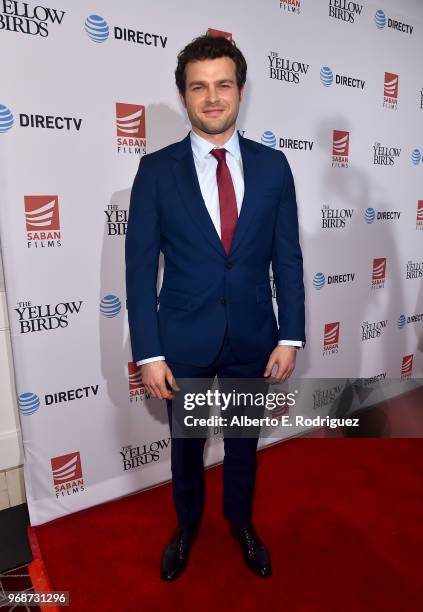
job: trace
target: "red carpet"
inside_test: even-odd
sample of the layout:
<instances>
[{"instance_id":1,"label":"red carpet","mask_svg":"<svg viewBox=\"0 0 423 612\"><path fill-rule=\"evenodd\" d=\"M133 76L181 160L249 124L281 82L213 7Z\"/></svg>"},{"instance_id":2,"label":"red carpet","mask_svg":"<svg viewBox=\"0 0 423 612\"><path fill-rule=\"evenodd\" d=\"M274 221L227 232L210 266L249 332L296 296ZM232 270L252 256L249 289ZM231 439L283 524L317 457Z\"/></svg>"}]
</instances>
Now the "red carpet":
<instances>
[{"instance_id":1,"label":"red carpet","mask_svg":"<svg viewBox=\"0 0 423 612\"><path fill-rule=\"evenodd\" d=\"M168 584L160 581L158 571L162 549L169 539L175 523L170 485L164 486L74 514L30 530L34 547L38 543L48 581L53 589L70 591L70 611L100 611L139 612L143 610L230 610L239 611L284 610L288 612L411 611L422 609L422 557L423 543L422 502L423 443L421 439L299 439L280 443L258 454L259 468L256 491L255 524L271 551L274 570L273 577L264 580L254 576L244 566L237 544L231 539L221 513L221 466L207 471L207 505L201 532L192 552L190 566L177 582Z\"/></svg>"}]
</instances>

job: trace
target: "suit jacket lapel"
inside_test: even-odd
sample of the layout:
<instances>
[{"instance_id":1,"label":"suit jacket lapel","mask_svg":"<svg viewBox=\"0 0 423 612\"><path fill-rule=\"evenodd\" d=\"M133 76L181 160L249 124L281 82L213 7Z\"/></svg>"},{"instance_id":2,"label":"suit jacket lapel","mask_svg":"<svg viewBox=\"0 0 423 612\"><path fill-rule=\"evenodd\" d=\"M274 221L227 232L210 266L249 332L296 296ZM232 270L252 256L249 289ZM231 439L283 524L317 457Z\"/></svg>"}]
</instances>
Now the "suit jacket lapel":
<instances>
[{"instance_id":1,"label":"suit jacket lapel","mask_svg":"<svg viewBox=\"0 0 423 612\"><path fill-rule=\"evenodd\" d=\"M205 205L202 195L195 167L190 141L189 133L186 138L180 142L174 150L172 154L175 160L173 170L177 185L183 202L188 212L197 226L204 236L209 242L222 256L227 257L220 239Z\"/></svg>"},{"instance_id":2,"label":"suit jacket lapel","mask_svg":"<svg viewBox=\"0 0 423 612\"><path fill-rule=\"evenodd\" d=\"M230 257L238 248L248 228L252 222L256 211L260 196L259 191L261 184L258 175L259 171L257 150L250 146L249 142L239 134L239 140L243 166L244 186L244 196L237 225L229 254Z\"/></svg>"}]
</instances>

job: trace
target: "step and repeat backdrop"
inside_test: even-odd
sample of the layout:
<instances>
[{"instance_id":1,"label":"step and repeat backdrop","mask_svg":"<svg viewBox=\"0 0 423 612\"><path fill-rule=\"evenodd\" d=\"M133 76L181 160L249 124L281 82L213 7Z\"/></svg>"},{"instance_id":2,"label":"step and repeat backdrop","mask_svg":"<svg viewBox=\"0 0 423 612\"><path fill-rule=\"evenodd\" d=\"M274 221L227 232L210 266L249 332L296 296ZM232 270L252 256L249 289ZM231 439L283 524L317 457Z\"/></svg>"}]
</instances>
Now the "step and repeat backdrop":
<instances>
[{"instance_id":1,"label":"step and repeat backdrop","mask_svg":"<svg viewBox=\"0 0 423 612\"><path fill-rule=\"evenodd\" d=\"M404 381L421 377L423 333L423 75L421 69L422 24L416 18L364 0L233 0L162 2L101 0L90 2L0 0L0 45L3 59L0 116L1 238L25 458L25 478L31 522L35 525L170 479L170 439L164 403L146 397L139 369L132 361L125 304L124 247L130 192L140 157L184 137L190 128L173 80L177 53L196 35L221 33L237 42L248 62L248 79L237 129L245 136L286 153L296 182L304 262L307 306L307 347L298 354L297 378L313 381L296 408L312 416L328 413L342 388L336 379L361 377L361 386L384 380ZM217 434L207 447L206 463L214 463L222 459L222 444Z\"/></svg>"}]
</instances>

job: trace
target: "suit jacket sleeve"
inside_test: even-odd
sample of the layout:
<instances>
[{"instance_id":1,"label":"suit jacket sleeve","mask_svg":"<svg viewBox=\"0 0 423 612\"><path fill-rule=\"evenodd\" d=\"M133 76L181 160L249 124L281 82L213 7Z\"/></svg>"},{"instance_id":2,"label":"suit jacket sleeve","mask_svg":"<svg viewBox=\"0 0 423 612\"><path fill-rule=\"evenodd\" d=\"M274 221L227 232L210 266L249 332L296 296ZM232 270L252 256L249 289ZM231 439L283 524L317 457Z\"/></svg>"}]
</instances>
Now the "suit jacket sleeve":
<instances>
[{"instance_id":1,"label":"suit jacket sleeve","mask_svg":"<svg viewBox=\"0 0 423 612\"><path fill-rule=\"evenodd\" d=\"M160 251L160 225L159 204L157 194L155 173L149 155L141 158L131 193L125 248L127 304L129 327L132 347L133 361L138 361L159 355L163 355L159 333L157 311L157 276Z\"/></svg>"},{"instance_id":2,"label":"suit jacket sleeve","mask_svg":"<svg viewBox=\"0 0 423 612\"><path fill-rule=\"evenodd\" d=\"M276 290L276 298L278 306L279 340L286 338L293 338L305 342L305 300L303 278L303 261L299 238L297 208L294 182L289 163L282 152L282 164L284 179L273 241L272 266L273 274Z\"/></svg>"}]
</instances>

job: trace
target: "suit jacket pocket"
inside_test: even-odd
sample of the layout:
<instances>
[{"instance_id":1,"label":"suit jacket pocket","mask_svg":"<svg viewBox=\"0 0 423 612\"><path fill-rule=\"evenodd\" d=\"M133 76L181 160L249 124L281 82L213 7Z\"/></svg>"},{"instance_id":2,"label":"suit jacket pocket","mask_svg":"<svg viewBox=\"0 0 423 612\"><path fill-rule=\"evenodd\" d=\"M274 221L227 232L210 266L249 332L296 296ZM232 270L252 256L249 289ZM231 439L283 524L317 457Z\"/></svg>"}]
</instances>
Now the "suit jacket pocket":
<instances>
[{"instance_id":1,"label":"suit jacket pocket","mask_svg":"<svg viewBox=\"0 0 423 612\"><path fill-rule=\"evenodd\" d=\"M165 288L162 288L160 292L158 300L160 305L169 308L173 308L183 310L190 310L192 306L192 296L189 294Z\"/></svg>"},{"instance_id":2,"label":"suit jacket pocket","mask_svg":"<svg viewBox=\"0 0 423 612\"><path fill-rule=\"evenodd\" d=\"M257 302L266 302L271 300L272 298L272 292L270 284L270 280L268 282L260 284L256 286L256 296Z\"/></svg>"}]
</instances>

